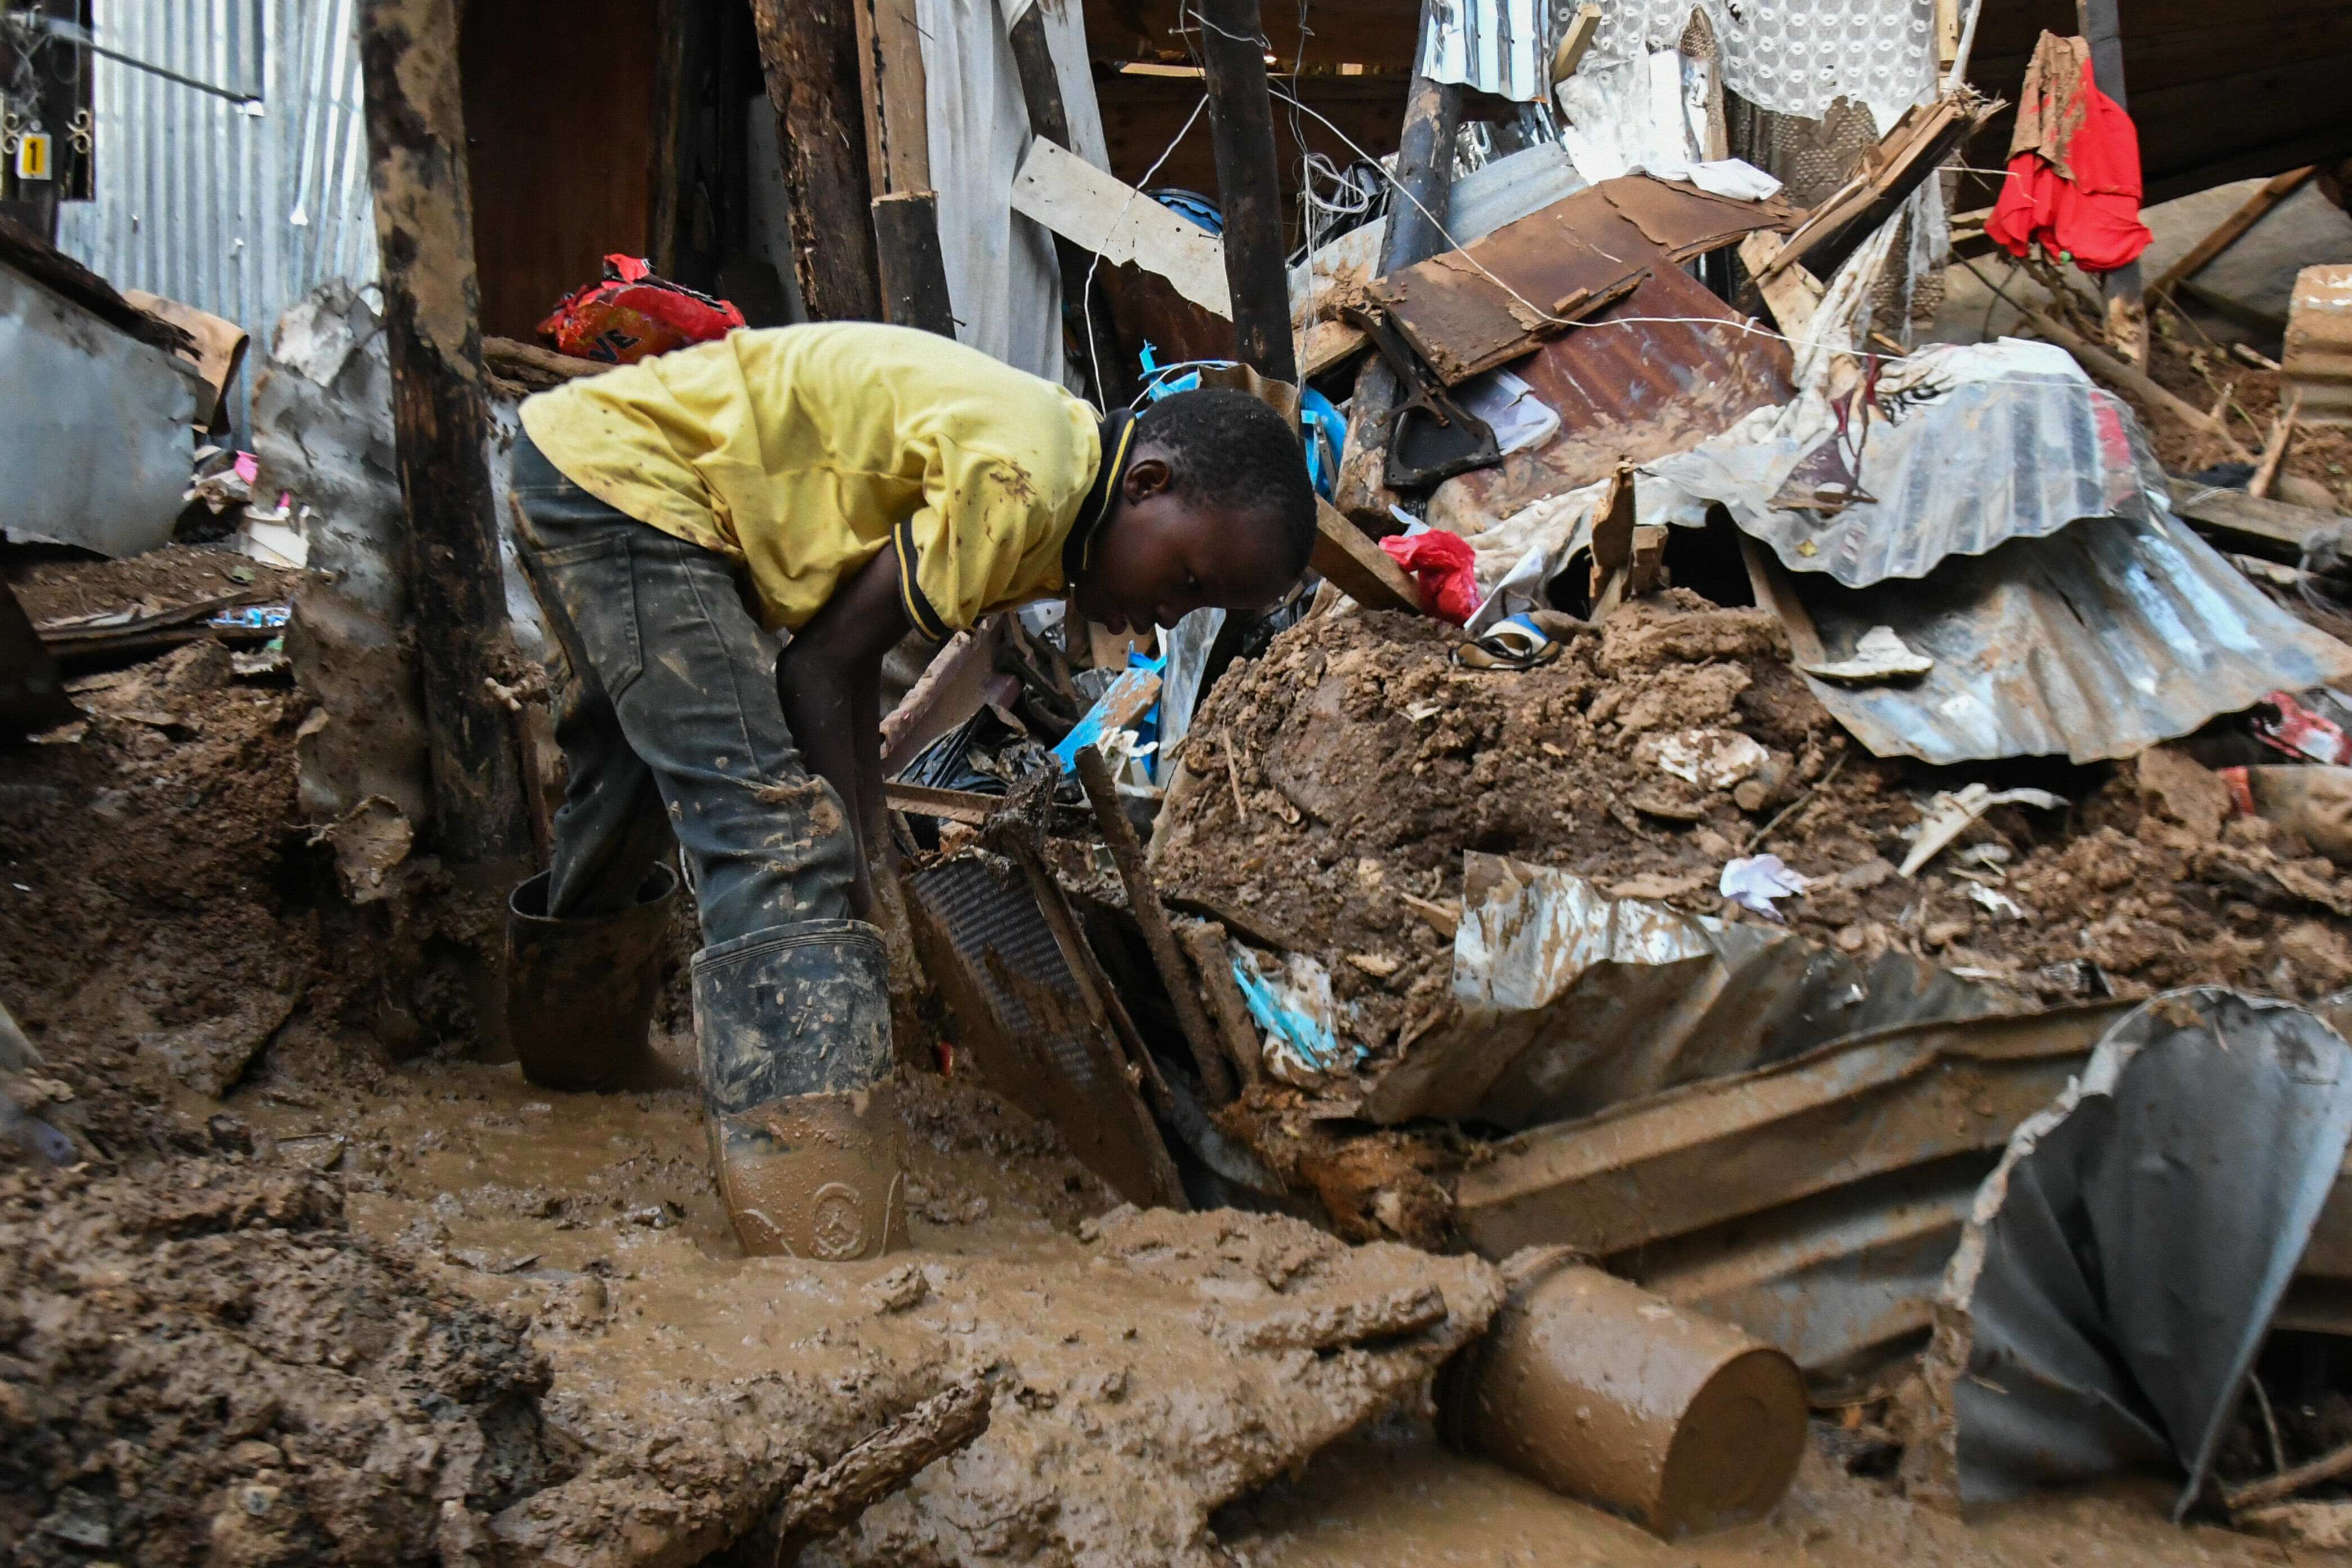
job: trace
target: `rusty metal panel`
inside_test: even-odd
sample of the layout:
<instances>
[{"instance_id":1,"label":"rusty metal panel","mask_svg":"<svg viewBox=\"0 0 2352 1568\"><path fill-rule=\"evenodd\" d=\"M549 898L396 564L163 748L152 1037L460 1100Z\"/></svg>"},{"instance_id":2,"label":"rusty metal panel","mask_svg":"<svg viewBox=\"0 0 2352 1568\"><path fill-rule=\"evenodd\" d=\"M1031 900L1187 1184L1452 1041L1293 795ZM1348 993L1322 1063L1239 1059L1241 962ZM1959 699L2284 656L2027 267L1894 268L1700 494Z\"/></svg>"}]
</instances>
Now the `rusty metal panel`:
<instances>
[{"instance_id":1,"label":"rusty metal panel","mask_svg":"<svg viewBox=\"0 0 2352 1568\"><path fill-rule=\"evenodd\" d=\"M1027 1112L1057 1126L1077 1159L1125 1198L1147 1205L1168 1200L1168 1156L1150 1117L1125 1076L1105 1026L1091 1016L1083 991L1023 870L1000 856L970 854L911 873L907 879L927 969L945 994L961 1027L958 1042L993 1089Z\"/></svg>"},{"instance_id":2,"label":"rusty metal panel","mask_svg":"<svg viewBox=\"0 0 2352 1568\"><path fill-rule=\"evenodd\" d=\"M1596 1112L1674 1086L1791 1058L1825 1043L1902 1023L1991 1015L2014 1005L2003 994L1895 952L1867 965L1777 927L1685 914L1663 904L1608 898L1591 882L1566 872L1475 853L1464 857L1464 914L1455 942L1454 1020L1417 1042L1364 1098L1364 1115L1390 1125L1433 1115L1517 1129Z\"/></svg>"},{"instance_id":3,"label":"rusty metal panel","mask_svg":"<svg viewBox=\"0 0 2352 1568\"><path fill-rule=\"evenodd\" d=\"M1873 627L1890 626L1907 647L1936 660L1931 671L1907 685L1842 686L1808 676L1807 683L1836 720L1877 756L1912 755L1938 765L2007 756L2064 755L2080 763L2126 757L2252 704L2273 689L2304 689L2352 677L2352 648L2288 615L2182 524L2160 510L2148 521L2108 516L2081 520L2046 539L2013 539L1983 557L1951 557L1923 581L1888 579L1863 591L1846 590L1822 574L1789 574L1771 561L1760 563L1759 596L1788 623L1802 664L1848 658Z\"/></svg>"},{"instance_id":4,"label":"rusty metal panel","mask_svg":"<svg viewBox=\"0 0 2352 1568\"><path fill-rule=\"evenodd\" d=\"M1525 355L1579 315L1594 313L1639 280L1764 228L1786 229L1799 215L1786 203L1738 201L1642 174L1604 181L1495 231L1465 248L1452 250L1373 281L1365 291L1444 385Z\"/></svg>"},{"instance_id":5,"label":"rusty metal panel","mask_svg":"<svg viewBox=\"0 0 2352 1568\"><path fill-rule=\"evenodd\" d=\"M2310 266L2298 273L2293 291L2281 367L2289 388L2303 395L2300 421L2311 425L2352 424L2352 263Z\"/></svg>"},{"instance_id":6,"label":"rusty metal panel","mask_svg":"<svg viewBox=\"0 0 2352 1568\"><path fill-rule=\"evenodd\" d=\"M1561 419L1560 430L1549 441L1443 483L1431 497L1430 524L1467 536L1533 502L1601 481L1622 462L1642 463L1680 452L1721 434L1746 415L1792 398L1791 355L1785 341L1760 331L1678 267L1652 273L1630 295L1511 367Z\"/></svg>"},{"instance_id":7,"label":"rusty metal panel","mask_svg":"<svg viewBox=\"0 0 2352 1568\"><path fill-rule=\"evenodd\" d=\"M1496 1145L1492 1157L1465 1171L1455 1194L1464 1232L1483 1254L1499 1258L1526 1245L1570 1245L1598 1256L1617 1255L1891 1173L2004 1146L2013 1128L2053 1100L2126 1003L2104 1003L2030 1015L1905 1026L1829 1046L1791 1062L1666 1091L1582 1120L1538 1129Z\"/></svg>"}]
</instances>

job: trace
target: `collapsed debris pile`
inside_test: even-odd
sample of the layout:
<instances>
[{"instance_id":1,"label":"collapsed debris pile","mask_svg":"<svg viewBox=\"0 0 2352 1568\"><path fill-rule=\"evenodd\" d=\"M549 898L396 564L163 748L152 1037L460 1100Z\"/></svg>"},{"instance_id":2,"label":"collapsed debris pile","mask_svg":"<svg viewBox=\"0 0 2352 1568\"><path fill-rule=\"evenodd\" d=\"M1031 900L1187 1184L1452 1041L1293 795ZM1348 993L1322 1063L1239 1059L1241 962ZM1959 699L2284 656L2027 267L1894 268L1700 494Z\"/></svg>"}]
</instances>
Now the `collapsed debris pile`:
<instances>
[{"instance_id":1,"label":"collapsed debris pile","mask_svg":"<svg viewBox=\"0 0 2352 1568\"><path fill-rule=\"evenodd\" d=\"M273 305L249 398L239 323L100 279L38 235L0 220L0 401L19 437L0 625L0 1531L12 1561L593 1565L1291 1563L1437 1498L1392 1557L1515 1560L1529 1534L1599 1560L1673 1563L1706 1530L1726 1562L1933 1552L2000 1563L2110 1548L2267 1562L2251 1539L2167 1534L2139 1493L2036 1501L2041 1489L2147 1474L2184 1519L2326 1548L2352 1541L2352 445L2344 389L2352 226L2272 312L2200 281L2284 202L2343 205L2344 167L2280 172L2198 237L2140 209L2143 186L2315 154L2311 128L2192 154L2168 107L2139 147L2114 0L2062 39L1994 6L1451 5L1321 29L1242 0L1163 7L719 7L665 37L646 87L649 231L513 245L514 189L579 190L512 153L544 85L504 79L446 0L352 16L377 218L377 281L319 273ZM714 1161L687 963L704 935L687 899L667 920L651 1037L612 1093L573 1093L507 1038L519 968L498 938L506 890L551 858L572 668L508 533L520 398L698 342L808 318L923 328L1081 390L1106 415L1199 386L1238 387L1295 422L1318 509L1309 572L1278 605L1112 633L1070 592L897 650L883 684L874 870L896 1067L855 1108L908 1133L898 1256L750 1258ZM1937 316L1956 246L2016 336ZM17 49L96 47L55 19L0 24ZM47 154L39 129L15 142L14 211ZM1332 83L1380 89L1374 149ZM88 110L59 145L91 195Z\"/></svg>"}]
</instances>

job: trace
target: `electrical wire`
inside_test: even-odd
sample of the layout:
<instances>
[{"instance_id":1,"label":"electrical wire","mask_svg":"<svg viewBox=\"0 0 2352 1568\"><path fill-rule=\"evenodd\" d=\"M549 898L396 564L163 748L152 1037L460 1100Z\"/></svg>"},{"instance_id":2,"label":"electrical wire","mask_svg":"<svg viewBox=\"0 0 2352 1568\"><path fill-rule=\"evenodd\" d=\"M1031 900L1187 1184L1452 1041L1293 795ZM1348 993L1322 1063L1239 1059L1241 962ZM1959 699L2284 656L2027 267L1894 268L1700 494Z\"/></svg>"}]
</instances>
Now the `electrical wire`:
<instances>
[{"instance_id":1,"label":"electrical wire","mask_svg":"<svg viewBox=\"0 0 2352 1568\"><path fill-rule=\"evenodd\" d=\"M1106 233L1111 232L1136 199L1150 199L1143 194L1160 169L1188 135L1209 102L1205 90L1176 134L1133 188L1106 226ZM1093 249L1082 289L1082 311L1088 355L1097 395L1108 384L1103 378L1092 314L1096 274L1101 260L1101 250Z\"/></svg>"}]
</instances>

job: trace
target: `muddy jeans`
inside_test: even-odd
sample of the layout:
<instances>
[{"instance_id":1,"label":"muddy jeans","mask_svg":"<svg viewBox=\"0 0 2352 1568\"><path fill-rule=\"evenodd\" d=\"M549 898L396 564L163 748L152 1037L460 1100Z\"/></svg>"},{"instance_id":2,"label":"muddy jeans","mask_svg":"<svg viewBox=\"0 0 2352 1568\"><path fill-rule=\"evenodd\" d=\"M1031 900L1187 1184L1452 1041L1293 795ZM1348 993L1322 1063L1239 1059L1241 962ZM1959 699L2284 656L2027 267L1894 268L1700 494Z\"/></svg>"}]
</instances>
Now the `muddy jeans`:
<instances>
[{"instance_id":1,"label":"muddy jeans","mask_svg":"<svg viewBox=\"0 0 2352 1568\"><path fill-rule=\"evenodd\" d=\"M556 731L569 771L565 798L554 819L549 914L568 919L626 907L674 836L691 865L705 943L712 946L776 926L846 917L856 852L847 817L832 786L807 772L787 724L776 683L777 647L750 611L742 575L726 558L627 517L571 483L523 437L513 450L513 489L524 516L520 552L547 619L572 668L558 707Z\"/></svg>"}]
</instances>

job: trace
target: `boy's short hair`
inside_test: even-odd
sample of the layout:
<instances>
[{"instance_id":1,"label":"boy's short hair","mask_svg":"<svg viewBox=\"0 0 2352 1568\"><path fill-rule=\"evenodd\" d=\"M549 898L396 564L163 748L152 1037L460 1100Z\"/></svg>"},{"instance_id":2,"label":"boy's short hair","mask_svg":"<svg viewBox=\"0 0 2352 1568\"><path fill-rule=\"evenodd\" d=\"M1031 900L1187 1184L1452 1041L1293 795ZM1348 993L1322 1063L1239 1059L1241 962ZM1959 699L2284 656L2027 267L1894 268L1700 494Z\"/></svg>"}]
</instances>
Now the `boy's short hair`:
<instances>
[{"instance_id":1,"label":"boy's short hair","mask_svg":"<svg viewBox=\"0 0 2352 1568\"><path fill-rule=\"evenodd\" d=\"M1307 570L1317 535L1316 496L1306 469L1303 445L1298 430L1272 406L1244 392L1222 388L1202 388L1172 394L1148 405L1137 417L1136 440L1156 446L1168 457L1174 490L1220 509L1268 516L1277 531L1289 576L1294 580Z\"/></svg>"}]
</instances>

